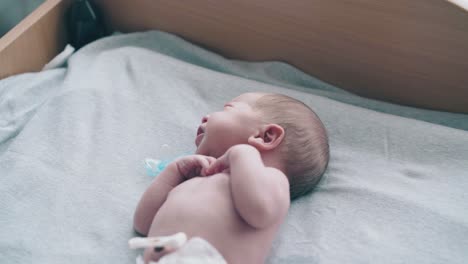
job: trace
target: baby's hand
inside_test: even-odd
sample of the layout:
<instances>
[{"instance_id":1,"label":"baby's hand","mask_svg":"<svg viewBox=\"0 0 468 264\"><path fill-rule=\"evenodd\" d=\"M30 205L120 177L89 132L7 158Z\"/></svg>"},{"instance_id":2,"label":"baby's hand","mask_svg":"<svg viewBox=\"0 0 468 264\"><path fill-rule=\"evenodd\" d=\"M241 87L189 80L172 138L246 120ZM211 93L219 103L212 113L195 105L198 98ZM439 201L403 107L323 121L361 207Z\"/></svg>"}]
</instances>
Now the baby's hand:
<instances>
[{"instance_id":1,"label":"baby's hand","mask_svg":"<svg viewBox=\"0 0 468 264\"><path fill-rule=\"evenodd\" d=\"M213 157L201 155L190 155L180 158L175 161L178 170L181 176L185 178L186 180L194 177L201 176L207 176L206 170L216 159Z\"/></svg>"},{"instance_id":2,"label":"baby's hand","mask_svg":"<svg viewBox=\"0 0 468 264\"><path fill-rule=\"evenodd\" d=\"M244 145L237 145L230 147L224 154L217 159L206 169L206 173L207 175L211 175L222 172L226 170L229 170L230 166L230 163L229 158L230 154L233 150L241 148Z\"/></svg>"},{"instance_id":3,"label":"baby's hand","mask_svg":"<svg viewBox=\"0 0 468 264\"><path fill-rule=\"evenodd\" d=\"M227 169L229 169L229 153L230 151L228 150L220 157L213 162L205 171L205 172L207 175L211 175L222 172Z\"/></svg>"},{"instance_id":4,"label":"baby's hand","mask_svg":"<svg viewBox=\"0 0 468 264\"><path fill-rule=\"evenodd\" d=\"M211 164L205 171L206 175L211 175L222 172L226 170L230 170L230 157L234 155L242 155L245 153L249 153L245 151L249 151L252 149L256 151L257 151L253 146L245 144L241 144L230 147L221 157L220 157L213 162Z\"/></svg>"}]
</instances>

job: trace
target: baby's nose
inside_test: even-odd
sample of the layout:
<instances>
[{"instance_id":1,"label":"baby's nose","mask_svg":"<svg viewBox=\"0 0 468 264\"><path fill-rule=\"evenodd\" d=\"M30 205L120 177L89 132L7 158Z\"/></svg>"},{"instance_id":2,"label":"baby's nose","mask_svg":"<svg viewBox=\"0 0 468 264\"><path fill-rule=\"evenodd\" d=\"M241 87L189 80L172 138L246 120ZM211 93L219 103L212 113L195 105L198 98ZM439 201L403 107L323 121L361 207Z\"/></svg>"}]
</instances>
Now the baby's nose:
<instances>
[{"instance_id":1,"label":"baby's nose","mask_svg":"<svg viewBox=\"0 0 468 264\"><path fill-rule=\"evenodd\" d=\"M208 121L209 115L205 115L202 119L202 121L201 119L202 124L207 122Z\"/></svg>"}]
</instances>

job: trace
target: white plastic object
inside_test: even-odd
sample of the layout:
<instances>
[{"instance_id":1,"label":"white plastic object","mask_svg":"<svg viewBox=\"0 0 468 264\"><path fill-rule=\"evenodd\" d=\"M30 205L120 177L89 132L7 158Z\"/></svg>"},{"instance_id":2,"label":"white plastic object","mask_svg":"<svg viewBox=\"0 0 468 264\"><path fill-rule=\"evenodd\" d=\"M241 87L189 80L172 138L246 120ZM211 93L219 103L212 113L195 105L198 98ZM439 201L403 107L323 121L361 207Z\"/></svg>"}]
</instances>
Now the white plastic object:
<instances>
[{"instance_id":1,"label":"white plastic object","mask_svg":"<svg viewBox=\"0 0 468 264\"><path fill-rule=\"evenodd\" d=\"M42 70L47 70L57 68L62 66L67 62L68 58L72 55L75 50L74 47L69 44L67 44L64 50L44 66Z\"/></svg>"},{"instance_id":2,"label":"white plastic object","mask_svg":"<svg viewBox=\"0 0 468 264\"><path fill-rule=\"evenodd\" d=\"M129 246L131 249L144 248L154 248L159 247L165 250L170 249L178 249L186 243L187 239L187 234L180 232L170 236L148 237L136 237L129 240Z\"/></svg>"}]
</instances>

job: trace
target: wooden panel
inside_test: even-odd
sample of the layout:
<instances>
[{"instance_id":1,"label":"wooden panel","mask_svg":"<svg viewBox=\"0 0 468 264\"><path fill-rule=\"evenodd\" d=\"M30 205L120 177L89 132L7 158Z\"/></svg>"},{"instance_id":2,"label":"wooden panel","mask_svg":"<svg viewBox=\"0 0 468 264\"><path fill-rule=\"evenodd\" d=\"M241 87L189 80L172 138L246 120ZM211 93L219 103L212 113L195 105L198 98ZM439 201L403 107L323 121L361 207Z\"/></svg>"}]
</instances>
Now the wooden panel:
<instances>
[{"instance_id":1,"label":"wooden panel","mask_svg":"<svg viewBox=\"0 0 468 264\"><path fill-rule=\"evenodd\" d=\"M119 0L95 0L97 4L102 8L111 27L125 32L158 29L174 33L231 58L256 61L273 60L285 61L316 77L361 95L408 105L468 113L468 14L462 6L466 6L466 0L452 0L458 5L442 0L297 0L293 1L271 0L223 0L194 0L190 1L176 0L137 0L133 1Z\"/></svg>"},{"instance_id":2,"label":"wooden panel","mask_svg":"<svg viewBox=\"0 0 468 264\"><path fill-rule=\"evenodd\" d=\"M47 0L5 35L0 40L0 79L14 74L41 70L43 66L48 62L65 47L67 40L65 26L65 12L70 3L70 0Z\"/></svg>"}]
</instances>

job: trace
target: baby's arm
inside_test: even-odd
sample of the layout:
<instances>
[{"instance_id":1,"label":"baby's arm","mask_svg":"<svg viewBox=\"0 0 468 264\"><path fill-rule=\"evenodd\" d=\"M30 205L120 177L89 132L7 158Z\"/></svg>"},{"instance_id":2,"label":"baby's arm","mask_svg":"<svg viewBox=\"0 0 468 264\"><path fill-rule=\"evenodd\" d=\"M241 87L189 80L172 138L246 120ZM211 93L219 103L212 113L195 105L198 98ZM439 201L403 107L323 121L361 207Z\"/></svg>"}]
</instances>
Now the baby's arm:
<instances>
[{"instance_id":1,"label":"baby's arm","mask_svg":"<svg viewBox=\"0 0 468 264\"><path fill-rule=\"evenodd\" d=\"M249 145L237 145L231 148L210 167L206 173L210 174L229 167L230 173L231 190L235 206L237 210L243 219L252 226L258 228L264 228L279 221L285 216L288 209L290 201L289 194L289 184L287 178L281 171L271 167L265 167L259 152L253 147Z\"/></svg>"},{"instance_id":2,"label":"baby's arm","mask_svg":"<svg viewBox=\"0 0 468 264\"><path fill-rule=\"evenodd\" d=\"M168 165L155 179L144 193L138 205L134 215L134 230L145 237L148 233L152 222L155 215L166 199L169 192L175 187L184 181L193 177L204 175L204 169L208 167L215 159L214 158L200 155L193 155L189 156L183 157Z\"/></svg>"}]
</instances>

